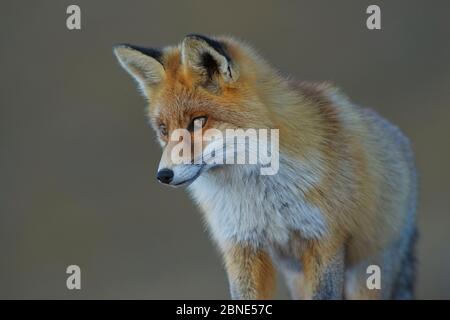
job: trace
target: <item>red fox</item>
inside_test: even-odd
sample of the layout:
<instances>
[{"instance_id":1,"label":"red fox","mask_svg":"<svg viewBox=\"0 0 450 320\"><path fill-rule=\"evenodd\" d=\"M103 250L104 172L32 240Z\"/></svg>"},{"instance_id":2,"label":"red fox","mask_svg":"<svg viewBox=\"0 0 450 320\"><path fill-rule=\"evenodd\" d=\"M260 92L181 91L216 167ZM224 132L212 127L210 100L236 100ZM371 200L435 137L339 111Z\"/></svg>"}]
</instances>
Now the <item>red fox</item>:
<instances>
[{"instance_id":1,"label":"red fox","mask_svg":"<svg viewBox=\"0 0 450 320\"><path fill-rule=\"evenodd\" d=\"M270 299L274 294L276 269L281 270L293 299L409 299L414 298L416 218L416 171L409 141L400 130L373 111L356 105L332 84L299 82L284 78L249 46L231 37L208 37L194 34L186 36L179 45L156 50L125 44L114 46L114 52L121 65L136 81L148 102L148 114L163 150L157 176L160 182L173 186L186 186L203 213L211 234L223 257L232 299ZM222 133L229 129L263 128L279 130L279 168L275 175L261 175L257 165L213 165L201 163L178 164L173 161L172 151L180 141L171 141L170 134L181 127L195 136L194 121L198 121L203 130L214 129ZM367 268L374 264L381 269L381 286L369 289Z\"/></svg>"}]
</instances>

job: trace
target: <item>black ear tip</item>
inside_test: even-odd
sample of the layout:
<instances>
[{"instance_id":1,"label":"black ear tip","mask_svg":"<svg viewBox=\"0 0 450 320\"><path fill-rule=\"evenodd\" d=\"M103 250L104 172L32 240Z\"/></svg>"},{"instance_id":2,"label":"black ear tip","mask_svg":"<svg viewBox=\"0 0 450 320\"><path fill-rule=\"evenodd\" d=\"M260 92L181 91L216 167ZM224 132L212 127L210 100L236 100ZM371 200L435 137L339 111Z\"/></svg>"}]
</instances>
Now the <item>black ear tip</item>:
<instances>
[{"instance_id":1,"label":"black ear tip","mask_svg":"<svg viewBox=\"0 0 450 320\"><path fill-rule=\"evenodd\" d=\"M192 39L201 40L210 44L213 42L217 42L217 41L209 37L200 34L190 33L192 34L187 34L185 37L185 39Z\"/></svg>"},{"instance_id":2,"label":"black ear tip","mask_svg":"<svg viewBox=\"0 0 450 320\"><path fill-rule=\"evenodd\" d=\"M191 34L188 34L184 37L189 38L197 38L204 39L209 38L203 35L194 33L189 33Z\"/></svg>"},{"instance_id":3,"label":"black ear tip","mask_svg":"<svg viewBox=\"0 0 450 320\"><path fill-rule=\"evenodd\" d=\"M146 48L131 44L127 43L118 43L113 45L113 49L123 48L128 49L134 50L137 51L144 53L144 51L148 50L150 49Z\"/></svg>"},{"instance_id":4,"label":"black ear tip","mask_svg":"<svg viewBox=\"0 0 450 320\"><path fill-rule=\"evenodd\" d=\"M229 56L225 44L220 41L198 34L190 34L186 35L185 39L189 39L190 38L204 41L206 43L220 54L224 56L228 61L230 61L230 57Z\"/></svg>"},{"instance_id":5,"label":"black ear tip","mask_svg":"<svg viewBox=\"0 0 450 320\"><path fill-rule=\"evenodd\" d=\"M163 53L160 49L150 48L135 45L124 43L119 43L121 44L117 44L113 45L113 51L115 52L117 49L122 48L126 48L132 50L137 51L145 55L149 56L153 58L159 62L162 63L162 57Z\"/></svg>"}]
</instances>

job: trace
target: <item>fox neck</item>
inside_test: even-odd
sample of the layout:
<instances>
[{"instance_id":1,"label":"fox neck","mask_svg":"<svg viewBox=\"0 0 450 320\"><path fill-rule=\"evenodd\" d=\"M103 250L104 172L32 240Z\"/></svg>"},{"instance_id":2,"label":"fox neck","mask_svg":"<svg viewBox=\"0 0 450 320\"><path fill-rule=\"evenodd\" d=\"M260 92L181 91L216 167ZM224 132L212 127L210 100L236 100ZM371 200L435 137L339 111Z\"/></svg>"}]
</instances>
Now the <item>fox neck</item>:
<instances>
[{"instance_id":1,"label":"fox neck","mask_svg":"<svg viewBox=\"0 0 450 320\"><path fill-rule=\"evenodd\" d=\"M300 161L286 154L280 153L279 164L279 172L273 175L261 175L261 166L248 164L238 165L222 165L211 169L202 174L197 180L202 183L193 182L189 189L194 192L197 186L207 184L220 186L225 190L229 188L231 189L238 184L247 186L250 191L253 190L251 185L260 184L272 185L274 189L278 185L283 185L287 184L287 177L295 178L295 181L291 181L293 187L300 193L306 193L312 188L319 184L322 176L322 170L313 159L317 159L313 154L308 158L304 158Z\"/></svg>"}]
</instances>

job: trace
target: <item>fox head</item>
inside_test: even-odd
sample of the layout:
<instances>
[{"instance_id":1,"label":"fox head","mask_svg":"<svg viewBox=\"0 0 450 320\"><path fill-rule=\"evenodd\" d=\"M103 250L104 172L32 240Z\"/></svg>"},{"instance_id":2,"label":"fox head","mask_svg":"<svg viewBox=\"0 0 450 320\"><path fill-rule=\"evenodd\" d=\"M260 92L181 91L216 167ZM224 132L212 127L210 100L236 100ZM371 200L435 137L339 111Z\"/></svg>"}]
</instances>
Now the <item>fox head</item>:
<instances>
[{"instance_id":1,"label":"fox head","mask_svg":"<svg viewBox=\"0 0 450 320\"><path fill-rule=\"evenodd\" d=\"M217 165L207 164L197 159L207 157L206 152L210 154L214 139L202 139L202 148L192 148L192 142L196 135L202 135L211 131L224 133L227 129L268 128L273 127L261 92L272 88L264 74L274 74L267 65L246 46L231 38L210 38L199 35L189 35L177 46L172 46L159 49L151 49L125 44L114 46L114 52L121 65L136 81L141 92L148 101L148 115L152 126L155 130L163 151L157 174L158 181L174 186L189 184L199 176ZM174 152L181 145L192 151L189 163L180 164L174 161ZM181 128L191 137L181 139L179 135L173 136Z\"/></svg>"}]
</instances>

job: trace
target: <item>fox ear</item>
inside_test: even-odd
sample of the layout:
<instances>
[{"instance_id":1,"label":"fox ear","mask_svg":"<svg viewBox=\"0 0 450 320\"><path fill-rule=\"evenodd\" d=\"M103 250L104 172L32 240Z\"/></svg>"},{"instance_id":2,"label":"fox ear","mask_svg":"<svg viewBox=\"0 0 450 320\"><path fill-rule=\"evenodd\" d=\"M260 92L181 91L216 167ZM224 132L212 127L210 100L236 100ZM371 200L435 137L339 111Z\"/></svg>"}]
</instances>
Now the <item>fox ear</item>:
<instances>
[{"instance_id":1,"label":"fox ear","mask_svg":"<svg viewBox=\"0 0 450 320\"><path fill-rule=\"evenodd\" d=\"M199 35L189 35L184 38L181 46L182 58L182 63L199 75L202 80L204 85L210 86L212 84L218 85L218 79L220 78L224 81L229 83L237 80L238 76L237 70L233 64L225 46L222 42Z\"/></svg>"},{"instance_id":2,"label":"fox ear","mask_svg":"<svg viewBox=\"0 0 450 320\"><path fill-rule=\"evenodd\" d=\"M115 45L113 49L114 53L121 65L137 82L143 94L147 96L148 95L147 88L157 84L162 81L165 75L164 67L162 63L162 53L160 50L140 47L126 44Z\"/></svg>"}]
</instances>

